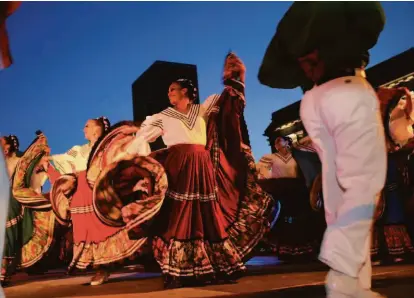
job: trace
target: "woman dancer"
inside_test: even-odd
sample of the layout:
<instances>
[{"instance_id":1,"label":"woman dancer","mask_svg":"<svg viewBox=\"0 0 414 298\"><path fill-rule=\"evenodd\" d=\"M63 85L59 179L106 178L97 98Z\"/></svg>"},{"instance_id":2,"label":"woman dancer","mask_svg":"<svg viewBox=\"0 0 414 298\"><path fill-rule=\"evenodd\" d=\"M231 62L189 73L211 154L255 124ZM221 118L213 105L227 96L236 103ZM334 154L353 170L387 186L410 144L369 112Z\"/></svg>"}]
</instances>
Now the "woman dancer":
<instances>
[{"instance_id":1,"label":"woman dancer","mask_svg":"<svg viewBox=\"0 0 414 298\"><path fill-rule=\"evenodd\" d=\"M6 285L9 282L11 275L16 271L20 249L22 245L21 232L21 221L23 217L23 212L22 207L18 201L11 196L10 198L7 219L5 236L6 234L2 263L0 278L2 285ZM17 137L12 135L1 138L1 143L5 159L7 171L10 180L12 178L13 174L21 155L19 151L19 141ZM29 235L31 232L29 229Z\"/></svg>"},{"instance_id":2,"label":"woman dancer","mask_svg":"<svg viewBox=\"0 0 414 298\"><path fill-rule=\"evenodd\" d=\"M77 145L74 146L65 153L53 155L48 157L51 163L57 171L58 170L62 174L67 174L76 173L87 170L87 163L89 155L93 147L100 137L109 130L110 126L109 120L105 117L100 117L100 118L88 120L85 125L83 130L85 139L89 142L81 146Z\"/></svg>"},{"instance_id":3,"label":"woman dancer","mask_svg":"<svg viewBox=\"0 0 414 298\"><path fill-rule=\"evenodd\" d=\"M138 253L145 240L134 241L129 239L126 229L107 226L96 216L92 201L93 197L92 190L87 183L86 172L89 155L93 147L102 136L109 131L110 125L109 120L103 116L101 118L88 120L84 128L85 138L89 141L86 145L74 147L65 154L43 158L42 165L48 174L53 186L62 175L58 172L65 173L74 173L77 178L77 188L75 189L70 202L70 211L73 228L73 238L74 242L73 251L73 259L69 266L68 272L71 273L75 268L82 269L92 266L97 270L90 283L92 286L99 285L107 281L109 277L108 265L124 260ZM56 169L49 165L54 164Z\"/></svg>"},{"instance_id":4,"label":"woman dancer","mask_svg":"<svg viewBox=\"0 0 414 298\"><path fill-rule=\"evenodd\" d=\"M2 284L8 284L12 275L20 268L31 270L39 265L41 260L50 253L55 234L55 223L53 215L45 200L35 202L29 200L30 196L23 192L23 196L14 194L17 189L16 185L29 186L35 196L40 195L42 186L48 177L43 173L36 173L31 165L33 161L30 158L30 148L24 153L19 152L19 141L16 136L12 135L2 138L2 145L6 161L7 168L13 190L10 198L6 228L6 232L5 247L2 262L2 267L0 277Z\"/></svg>"},{"instance_id":5,"label":"woman dancer","mask_svg":"<svg viewBox=\"0 0 414 298\"><path fill-rule=\"evenodd\" d=\"M153 249L154 255L162 270L165 280L165 287L177 287L221 280L233 280L242 272L246 270L244 259L260 240L269 227L269 216L273 202L272 198L261 189L256 182L257 176L253 159L248 147L247 133L243 116L245 67L238 57L230 53L226 58L224 72L225 89L221 95L211 95L202 105L194 104L196 91L191 81L186 79L179 79L170 85L168 94L172 107L152 116L143 123L134 141L126 151L131 154L147 154L148 143L161 136L168 149L151 154L164 166L168 179L168 188L164 202L150 229L153 241ZM128 206L123 209L123 217L127 222L138 215L140 211Z\"/></svg>"},{"instance_id":6,"label":"woman dancer","mask_svg":"<svg viewBox=\"0 0 414 298\"><path fill-rule=\"evenodd\" d=\"M275 153L266 155L261 158L257 165L260 174L262 187L276 198L280 199L283 209L280 216L281 220L274 226L268 236L268 241L274 245L276 243L279 258L284 261L298 261L311 260L315 255L316 238L313 234L315 227L309 224L312 214L309 202L309 195L305 180L297 163L291 152L292 142L290 138L286 137L278 137L275 141Z\"/></svg>"},{"instance_id":7,"label":"woman dancer","mask_svg":"<svg viewBox=\"0 0 414 298\"><path fill-rule=\"evenodd\" d=\"M405 191L406 185L404 176L408 165L408 157L409 153L404 150L404 146L414 137L413 127L412 129L414 115L411 95L409 90L405 88L393 88L389 89L381 88L378 91L378 96L380 103L381 113L383 118L386 135L386 141L388 153L387 177L383 193L385 201L385 209L382 216L375 222L373 230L373 241L371 251L371 256L374 262L379 263L399 262L403 260L412 258L414 254L414 249L412 240L407 230L407 219L409 220L404 211L404 205L407 195ZM399 101L392 110L390 108L394 101ZM405 100L400 99L405 95Z\"/></svg>"},{"instance_id":8,"label":"woman dancer","mask_svg":"<svg viewBox=\"0 0 414 298\"><path fill-rule=\"evenodd\" d=\"M263 179L276 178L297 178L299 174L298 166L296 162L291 153L292 144L292 140L288 137L279 137L275 140L274 144L276 151L275 153L271 154L264 155L258 162L257 166L259 173L259 178Z\"/></svg>"}]
</instances>

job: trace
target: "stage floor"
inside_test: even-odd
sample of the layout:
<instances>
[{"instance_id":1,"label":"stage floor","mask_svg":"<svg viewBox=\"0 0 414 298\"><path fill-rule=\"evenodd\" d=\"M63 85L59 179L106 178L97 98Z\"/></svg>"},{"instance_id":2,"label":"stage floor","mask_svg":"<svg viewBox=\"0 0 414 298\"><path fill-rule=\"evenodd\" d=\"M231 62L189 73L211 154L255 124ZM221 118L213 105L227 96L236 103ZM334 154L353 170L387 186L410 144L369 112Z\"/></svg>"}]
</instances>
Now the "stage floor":
<instances>
[{"instance_id":1,"label":"stage floor","mask_svg":"<svg viewBox=\"0 0 414 298\"><path fill-rule=\"evenodd\" d=\"M125 271L111 275L109 283L91 288L88 283L92 274L67 277L60 271L53 271L41 276L29 276L20 273L15 279L13 285L5 289L6 298L48 298L79 297L86 298L101 297L105 298L116 297L132 298L137 297L152 297L156 298L173 297L266 297L272 298L285 297L303 298L308 297L326 297L323 285L326 272L326 267L318 263L295 265L282 265L275 257L254 257L248 264L250 270L245 277L241 278L237 284L225 285L216 285L194 288L186 288L170 290L164 290L162 280L159 273ZM395 266L374 267L373 286L376 290L393 298L403 298L411 297L410 293L414 293L414 265L393 265Z\"/></svg>"}]
</instances>

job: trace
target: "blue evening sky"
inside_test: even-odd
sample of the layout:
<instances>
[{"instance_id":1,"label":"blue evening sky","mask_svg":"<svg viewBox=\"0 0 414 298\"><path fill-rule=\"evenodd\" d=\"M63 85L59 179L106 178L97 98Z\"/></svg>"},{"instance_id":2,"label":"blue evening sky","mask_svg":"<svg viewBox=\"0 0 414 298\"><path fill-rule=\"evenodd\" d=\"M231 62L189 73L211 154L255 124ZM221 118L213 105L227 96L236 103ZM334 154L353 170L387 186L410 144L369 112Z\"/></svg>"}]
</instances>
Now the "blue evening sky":
<instances>
[{"instance_id":1,"label":"blue evening sky","mask_svg":"<svg viewBox=\"0 0 414 298\"><path fill-rule=\"evenodd\" d=\"M202 100L211 94L220 92L222 88L220 80L224 56L231 47L244 61L247 67L246 116L254 154L256 158L270 151L263 133L270 121L272 112L301 98L301 90L276 90L260 85L257 79L258 70L265 50L274 33L278 22L292 2L70 2L24 2L15 14L8 19L7 24L15 64L0 73L0 89L1 105L0 134L15 134L20 138L23 151L32 140L37 129L43 130L47 136L53 153L62 153L76 144L85 144L82 130L86 119L105 115L114 123L132 118L132 104L131 83L156 60L160 60L196 64L198 68L199 84ZM414 18L414 2L383 2L387 18L386 26L377 45L371 52L371 65L381 62L413 46Z\"/></svg>"}]
</instances>

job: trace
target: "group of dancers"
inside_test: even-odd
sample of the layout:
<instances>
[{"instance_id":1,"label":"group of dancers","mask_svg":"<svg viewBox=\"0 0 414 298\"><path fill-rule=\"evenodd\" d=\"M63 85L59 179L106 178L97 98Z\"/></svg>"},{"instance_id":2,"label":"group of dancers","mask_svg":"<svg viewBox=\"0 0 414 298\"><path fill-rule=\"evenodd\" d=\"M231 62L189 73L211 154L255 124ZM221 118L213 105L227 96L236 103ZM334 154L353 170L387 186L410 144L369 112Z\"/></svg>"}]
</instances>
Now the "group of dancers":
<instances>
[{"instance_id":1,"label":"group of dancers","mask_svg":"<svg viewBox=\"0 0 414 298\"><path fill-rule=\"evenodd\" d=\"M41 263L55 262L54 253L69 262L68 273L72 274L77 269L94 268L96 272L91 280L90 285L100 285L108 280L112 268L154 257L164 275L166 288L215 282L233 282L246 268L244 263L256 246L268 249L284 261L307 261L316 259L326 224L322 211L323 201L314 209L310 200L310 191L320 172L320 166L303 167L303 161L312 161L317 152L309 136L294 144L288 136L274 139L275 153L263 156L256 165L242 133L243 109L245 104L243 76L245 67L233 53L226 59L223 94L210 96L200 105L192 104L197 93L191 81L181 78L170 85L168 94L172 107L148 118L138 128L134 123L126 121L112 126L106 117L88 120L83 128L87 144L72 147L67 153L51 155L45 135L40 134L24 153L20 151L18 138L12 135L1 138L2 145L12 189L6 228L6 243L2 263L1 280L3 285L7 284L17 269L31 269ZM403 220L396 223L377 220L374 226L371 250L373 259L387 251L389 256L396 258L414 252L410 236ZM388 207L398 205L395 168L392 155L389 159L387 185L395 185L384 189ZM379 94L384 119L387 105L392 97L410 96L406 89L380 89ZM169 149L151 152L149 143L161 136ZM395 128L399 131L409 129L412 125L410 118ZM42 194L42 187L48 178L52 186L49 194ZM398 149L387 141L389 152L394 153ZM401 107L409 113L413 113L409 104ZM237 78L231 77L231 73L239 73ZM273 199L281 202L282 209Z\"/></svg>"},{"instance_id":2,"label":"group of dancers","mask_svg":"<svg viewBox=\"0 0 414 298\"><path fill-rule=\"evenodd\" d=\"M6 231L6 242L1 275L4 285L18 268L27 268L47 258L60 233L66 234L70 225L73 233L73 251L68 270L94 268L96 273L91 280L91 285L99 285L107 281L112 266L129 262L144 256L153 256L160 266L167 288L216 282L232 282L246 270L245 262L253 249L268 231L276 207L273 198L259 187L256 166L249 147L249 140L243 139L243 110L245 105L244 88L245 66L235 54L229 54L226 59L223 76L225 86L222 93L210 96L201 104L193 104L197 91L190 80L179 79L171 83L168 94L172 107L150 117L138 128L133 122L122 122L111 127L108 118L89 119L85 124L84 133L88 143L82 146L75 146L63 154L51 155L46 136L40 133L25 152L20 153L18 140L15 136L3 137L2 142L11 183L11 199ZM149 144L161 135L168 149L151 152ZM49 194L42 194L41 189L47 178L51 182Z\"/></svg>"},{"instance_id":3,"label":"group of dancers","mask_svg":"<svg viewBox=\"0 0 414 298\"><path fill-rule=\"evenodd\" d=\"M279 199L283 207L280 214L280 219L272 229L266 240L266 246L259 246L263 252L276 254L283 262L308 262L317 259L323 234L326 228L324 213L321 179L321 164L316 151L309 137L305 137L294 143L291 137L279 136L274 139L274 153L263 155L257 164L261 186L274 197ZM374 225L372 231L371 260L377 265L395 263L413 260L414 254L413 240L414 238L413 221L410 215L413 209L408 206L414 199L413 171L411 166L412 152L411 148L413 134L404 140L405 146L399 147L392 144L396 138L387 138L388 158L386 183L380 195L374 218ZM399 89L386 89L387 93L393 92L400 98L405 95L411 101L411 95L406 88ZM384 108L383 119L385 119L385 108L392 97L382 95L384 90L380 89L378 93L381 104ZM393 131L402 134L413 126L409 122L393 127ZM404 105L402 111L408 108Z\"/></svg>"}]
</instances>

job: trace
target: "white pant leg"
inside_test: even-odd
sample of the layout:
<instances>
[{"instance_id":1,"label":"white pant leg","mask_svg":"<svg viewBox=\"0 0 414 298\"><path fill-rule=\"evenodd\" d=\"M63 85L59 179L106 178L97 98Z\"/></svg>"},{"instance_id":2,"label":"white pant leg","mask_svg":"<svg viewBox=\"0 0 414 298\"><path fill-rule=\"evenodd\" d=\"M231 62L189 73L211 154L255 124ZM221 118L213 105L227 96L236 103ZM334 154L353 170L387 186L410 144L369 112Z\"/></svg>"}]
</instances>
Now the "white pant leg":
<instances>
[{"instance_id":1,"label":"white pant leg","mask_svg":"<svg viewBox=\"0 0 414 298\"><path fill-rule=\"evenodd\" d=\"M371 249L372 233L372 227L369 233L370 234L365 244L366 255L366 259L359 273L358 279L361 287L366 290L371 289L372 281L372 271L371 256L370 247Z\"/></svg>"},{"instance_id":2,"label":"white pant leg","mask_svg":"<svg viewBox=\"0 0 414 298\"><path fill-rule=\"evenodd\" d=\"M337 170L335 160L336 153L335 142L333 138L329 133L326 127L323 123L319 113L318 102L317 103L318 98L313 96L311 92L307 92L301 102L301 118L306 129L313 142L313 144L317 152L322 164L322 184L324 200L325 217L327 224L332 223L336 221L336 212L340 203L343 191L339 186L337 182L336 175Z\"/></svg>"},{"instance_id":3,"label":"white pant leg","mask_svg":"<svg viewBox=\"0 0 414 298\"><path fill-rule=\"evenodd\" d=\"M386 152L383 127L380 118L378 101L375 93L365 79L357 77L347 77L334 80L313 89L304 95L301 110L301 117L306 129L316 146L322 162L323 186L327 227L321 249L320 259L333 269L354 278L359 278L361 270L369 255L366 244L370 236L373 214L376 202L376 195L382 188L385 182L386 170Z\"/></svg>"},{"instance_id":4,"label":"white pant leg","mask_svg":"<svg viewBox=\"0 0 414 298\"><path fill-rule=\"evenodd\" d=\"M10 188L9 184L9 180L3 155L4 154L0 153L0 260L2 260L3 254L5 234L6 225L8 209ZM0 298L5 297L2 287L0 285Z\"/></svg>"}]
</instances>

